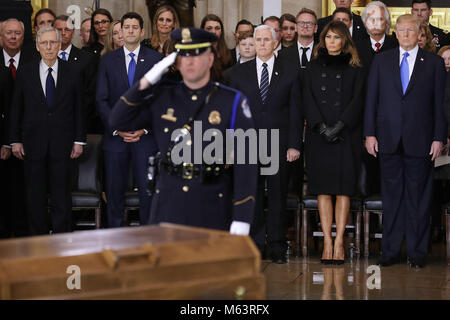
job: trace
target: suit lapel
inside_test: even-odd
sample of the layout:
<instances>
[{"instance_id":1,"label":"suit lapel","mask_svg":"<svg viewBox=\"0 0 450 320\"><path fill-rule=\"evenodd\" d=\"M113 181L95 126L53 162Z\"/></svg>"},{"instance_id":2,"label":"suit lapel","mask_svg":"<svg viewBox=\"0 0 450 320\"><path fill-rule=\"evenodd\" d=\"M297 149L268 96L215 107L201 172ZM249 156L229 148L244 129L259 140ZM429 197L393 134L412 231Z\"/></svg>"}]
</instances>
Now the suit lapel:
<instances>
[{"instance_id":1,"label":"suit lapel","mask_svg":"<svg viewBox=\"0 0 450 320\"><path fill-rule=\"evenodd\" d=\"M267 103L270 101L276 91L281 75L282 77L282 72L280 63L277 58L275 58L274 65L271 78L270 77L270 82L268 91L267 96Z\"/></svg>"},{"instance_id":2,"label":"suit lapel","mask_svg":"<svg viewBox=\"0 0 450 320\"><path fill-rule=\"evenodd\" d=\"M66 78L64 77L66 64L62 60L58 58L58 69L56 87L55 91L54 104L51 108L57 107L59 98L62 93Z\"/></svg>"},{"instance_id":3,"label":"suit lapel","mask_svg":"<svg viewBox=\"0 0 450 320\"><path fill-rule=\"evenodd\" d=\"M72 46L69 56L68 61L77 62L79 58L78 53L78 48L76 48L76 47L72 45Z\"/></svg>"},{"instance_id":4,"label":"suit lapel","mask_svg":"<svg viewBox=\"0 0 450 320\"><path fill-rule=\"evenodd\" d=\"M393 55L392 59L390 59L392 62L392 68L394 76L394 80L395 86L401 95L403 95L403 91L402 87L400 71L400 62L399 60L400 52L398 48L397 49L392 51L392 55Z\"/></svg>"},{"instance_id":5,"label":"suit lapel","mask_svg":"<svg viewBox=\"0 0 450 320\"><path fill-rule=\"evenodd\" d=\"M128 75L127 73L124 50L123 48L120 48L116 50L117 55L116 56L117 64L118 68L119 76L125 84L128 89L129 87Z\"/></svg>"},{"instance_id":6,"label":"suit lapel","mask_svg":"<svg viewBox=\"0 0 450 320\"><path fill-rule=\"evenodd\" d=\"M44 93L40 77L40 61L36 61L38 62L35 65L35 71L37 72L32 72L31 77L31 83L35 84L37 85L31 85L31 89L32 87L34 89L36 94L39 98L42 105L46 105L47 103Z\"/></svg>"},{"instance_id":7,"label":"suit lapel","mask_svg":"<svg viewBox=\"0 0 450 320\"><path fill-rule=\"evenodd\" d=\"M262 100L261 98L259 86L257 74L257 69L256 58L247 64L249 69L247 73L246 71L246 74L251 75L250 83L251 87L251 91L249 92L255 92L255 96L257 100L257 105L262 105Z\"/></svg>"},{"instance_id":8,"label":"suit lapel","mask_svg":"<svg viewBox=\"0 0 450 320\"><path fill-rule=\"evenodd\" d=\"M407 95L409 91L410 91L417 81L417 79L423 72L425 61L424 55L422 49L419 48L414 65L413 74L412 72L411 78L406 91L404 95Z\"/></svg>"},{"instance_id":9,"label":"suit lapel","mask_svg":"<svg viewBox=\"0 0 450 320\"><path fill-rule=\"evenodd\" d=\"M145 69L146 65L145 61L147 57L146 56L145 51L143 46L141 46L137 60L137 62L135 74L133 81L133 83L142 78L148 70Z\"/></svg>"}]
</instances>

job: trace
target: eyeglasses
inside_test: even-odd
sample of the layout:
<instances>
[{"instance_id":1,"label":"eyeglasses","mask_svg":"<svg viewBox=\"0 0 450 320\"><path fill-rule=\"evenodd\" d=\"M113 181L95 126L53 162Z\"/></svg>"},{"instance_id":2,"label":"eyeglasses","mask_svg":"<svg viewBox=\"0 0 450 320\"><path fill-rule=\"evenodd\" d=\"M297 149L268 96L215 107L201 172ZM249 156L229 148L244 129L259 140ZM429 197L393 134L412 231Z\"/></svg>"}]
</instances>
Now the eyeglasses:
<instances>
[{"instance_id":1,"label":"eyeglasses","mask_svg":"<svg viewBox=\"0 0 450 320\"><path fill-rule=\"evenodd\" d=\"M308 21L308 22L303 21L299 21L298 20L297 25L301 27L311 28L316 25L316 23Z\"/></svg>"},{"instance_id":2,"label":"eyeglasses","mask_svg":"<svg viewBox=\"0 0 450 320\"><path fill-rule=\"evenodd\" d=\"M282 27L283 32L284 31L289 31L287 30L294 31L295 31L295 27L291 26L292 27L286 26Z\"/></svg>"},{"instance_id":3,"label":"eyeglasses","mask_svg":"<svg viewBox=\"0 0 450 320\"><path fill-rule=\"evenodd\" d=\"M98 26L99 25L101 24L104 25L111 22L109 21L111 20L96 20L98 21L94 21L94 25Z\"/></svg>"},{"instance_id":4,"label":"eyeglasses","mask_svg":"<svg viewBox=\"0 0 450 320\"><path fill-rule=\"evenodd\" d=\"M18 31L8 30L4 32L7 34L5 35L12 36L10 35L14 34L18 37L22 35L23 34L22 31Z\"/></svg>"},{"instance_id":5,"label":"eyeglasses","mask_svg":"<svg viewBox=\"0 0 450 320\"><path fill-rule=\"evenodd\" d=\"M55 46L60 42L58 41L41 41L38 43L42 46L46 47L50 44L51 46Z\"/></svg>"}]
</instances>

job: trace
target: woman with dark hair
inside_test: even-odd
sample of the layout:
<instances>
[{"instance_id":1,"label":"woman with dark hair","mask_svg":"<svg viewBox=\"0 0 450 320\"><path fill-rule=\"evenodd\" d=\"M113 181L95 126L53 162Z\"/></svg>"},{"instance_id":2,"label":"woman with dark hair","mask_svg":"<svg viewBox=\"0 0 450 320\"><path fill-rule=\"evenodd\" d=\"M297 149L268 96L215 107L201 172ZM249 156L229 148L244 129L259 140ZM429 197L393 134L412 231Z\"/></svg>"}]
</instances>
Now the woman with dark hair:
<instances>
[{"instance_id":1,"label":"woman with dark hair","mask_svg":"<svg viewBox=\"0 0 450 320\"><path fill-rule=\"evenodd\" d=\"M152 37L149 39L142 40L142 44L163 54L163 46L166 41L170 39L170 33L175 29L180 28L179 18L174 8L168 5L163 5L156 10L153 20L152 31Z\"/></svg>"},{"instance_id":2,"label":"woman with dark hair","mask_svg":"<svg viewBox=\"0 0 450 320\"><path fill-rule=\"evenodd\" d=\"M306 68L304 77L305 91L304 112L306 119L305 155L309 194L317 195L319 212L322 229L324 236L324 246L321 262L325 264L342 264L344 260L344 241L343 237L350 208L350 196L357 194L357 182L360 169L362 144L362 114L364 102L364 76L358 55L347 26L341 21L331 21L323 30L320 35L320 41L314 52L314 58ZM332 233L333 209L335 213L336 229L336 236L333 247ZM333 207L334 196L337 200Z\"/></svg>"},{"instance_id":3,"label":"woman with dark hair","mask_svg":"<svg viewBox=\"0 0 450 320\"><path fill-rule=\"evenodd\" d=\"M208 14L202 19L201 24L201 28L209 32L214 33L218 37L218 41L214 44L214 48L216 52L217 60L222 70L226 70L228 68L232 66L232 58L230 52L225 42L224 31L223 24L221 20L217 15L213 14ZM219 66L214 66L215 70Z\"/></svg>"},{"instance_id":4,"label":"woman with dark hair","mask_svg":"<svg viewBox=\"0 0 450 320\"><path fill-rule=\"evenodd\" d=\"M100 56L102 50L103 50L105 43L108 30L110 25L113 20L111 13L107 9L99 8L92 13L91 20L91 27L89 39L87 46L87 50L95 55Z\"/></svg>"},{"instance_id":5,"label":"woman with dark hair","mask_svg":"<svg viewBox=\"0 0 450 320\"><path fill-rule=\"evenodd\" d=\"M297 24L295 16L292 15L288 13L285 13L287 14L283 14L280 18L281 24L282 39L281 37L282 47L284 48L289 47L294 44L297 39Z\"/></svg>"}]
</instances>

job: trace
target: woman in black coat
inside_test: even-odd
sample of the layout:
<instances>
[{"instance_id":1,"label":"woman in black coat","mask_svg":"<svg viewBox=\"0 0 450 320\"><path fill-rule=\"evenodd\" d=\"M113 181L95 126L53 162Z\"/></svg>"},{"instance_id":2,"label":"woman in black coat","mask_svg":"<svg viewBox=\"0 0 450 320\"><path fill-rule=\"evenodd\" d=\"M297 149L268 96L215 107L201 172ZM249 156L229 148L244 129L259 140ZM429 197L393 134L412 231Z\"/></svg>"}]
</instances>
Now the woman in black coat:
<instances>
[{"instance_id":1,"label":"woman in black coat","mask_svg":"<svg viewBox=\"0 0 450 320\"><path fill-rule=\"evenodd\" d=\"M324 238L324 247L321 262L327 264L333 263L341 265L344 261L344 255L343 238L350 207L350 197L357 192L357 183L361 160L362 130L362 115L364 100L364 76L356 50L347 27L341 21L331 21L320 34L320 41L314 52L314 58L305 70L305 99L304 104L306 120L305 156L308 181L308 193L317 195L319 212ZM332 196L336 196L335 214L336 220L336 237L333 248L332 234L333 210Z\"/></svg>"}]
</instances>

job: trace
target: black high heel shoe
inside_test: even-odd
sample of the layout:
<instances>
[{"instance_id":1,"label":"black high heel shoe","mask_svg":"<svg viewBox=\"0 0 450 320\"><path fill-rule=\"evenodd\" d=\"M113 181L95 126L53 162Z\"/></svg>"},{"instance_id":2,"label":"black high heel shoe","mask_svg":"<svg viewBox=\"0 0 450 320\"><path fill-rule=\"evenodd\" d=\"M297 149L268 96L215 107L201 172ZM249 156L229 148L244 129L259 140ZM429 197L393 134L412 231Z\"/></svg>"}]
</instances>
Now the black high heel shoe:
<instances>
[{"instance_id":1,"label":"black high heel shoe","mask_svg":"<svg viewBox=\"0 0 450 320\"><path fill-rule=\"evenodd\" d=\"M331 259L320 259L321 263L327 265L333 264L333 260Z\"/></svg>"}]
</instances>

